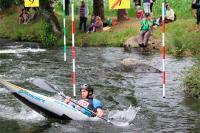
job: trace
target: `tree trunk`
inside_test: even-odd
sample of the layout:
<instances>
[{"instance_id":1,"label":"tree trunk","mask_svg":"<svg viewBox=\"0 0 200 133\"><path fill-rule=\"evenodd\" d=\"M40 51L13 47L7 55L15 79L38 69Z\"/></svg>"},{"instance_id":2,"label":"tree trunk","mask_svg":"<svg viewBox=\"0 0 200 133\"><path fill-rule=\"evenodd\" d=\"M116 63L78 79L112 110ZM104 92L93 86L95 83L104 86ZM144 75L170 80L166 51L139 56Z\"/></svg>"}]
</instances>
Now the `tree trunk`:
<instances>
[{"instance_id":1,"label":"tree trunk","mask_svg":"<svg viewBox=\"0 0 200 133\"><path fill-rule=\"evenodd\" d=\"M52 29L55 34L59 36L62 35L61 29L59 24L59 20L58 22L57 16L55 16L52 5L53 1L49 0L42 0L41 3L40 3L43 16L47 19L50 20L51 26L52 24Z\"/></svg>"},{"instance_id":2,"label":"tree trunk","mask_svg":"<svg viewBox=\"0 0 200 133\"><path fill-rule=\"evenodd\" d=\"M52 29L55 34L59 36L61 36L62 35L61 30L58 19L57 18L54 13L51 13L50 15L45 12L42 13L45 18L49 20L52 26Z\"/></svg>"},{"instance_id":3,"label":"tree trunk","mask_svg":"<svg viewBox=\"0 0 200 133\"><path fill-rule=\"evenodd\" d=\"M65 0L65 9L66 7L65 12L67 16L69 16L70 10L69 3L70 5L70 0Z\"/></svg>"},{"instance_id":4,"label":"tree trunk","mask_svg":"<svg viewBox=\"0 0 200 133\"><path fill-rule=\"evenodd\" d=\"M117 16L117 20L120 21L124 21L128 19L128 15L126 11L126 9L118 9Z\"/></svg>"},{"instance_id":5,"label":"tree trunk","mask_svg":"<svg viewBox=\"0 0 200 133\"><path fill-rule=\"evenodd\" d=\"M93 0L93 15L101 17L102 20L104 20L104 1L102 0Z\"/></svg>"}]
</instances>

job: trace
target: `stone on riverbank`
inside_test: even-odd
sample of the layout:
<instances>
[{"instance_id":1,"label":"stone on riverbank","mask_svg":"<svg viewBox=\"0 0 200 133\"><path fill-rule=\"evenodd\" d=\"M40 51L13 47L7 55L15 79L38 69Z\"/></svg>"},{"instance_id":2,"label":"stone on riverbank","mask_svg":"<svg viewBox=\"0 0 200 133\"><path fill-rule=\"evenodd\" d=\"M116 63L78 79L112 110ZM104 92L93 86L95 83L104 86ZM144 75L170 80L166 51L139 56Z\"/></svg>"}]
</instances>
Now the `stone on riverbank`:
<instances>
[{"instance_id":1,"label":"stone on riverbank","mask_svg":"<svg viewBox=\"0 0 200 133\"><path fill-rule=\"evenodd\" d=\"M130 38L124 43L124 45L123 46L125 51L131 51L132 48L138 48L139 47L138 42L138 40L139 36L134 36ZM151 50L155 50L160 48L161 47L161 43L159 39L155 39L155 38L151 36L149 39L147 47L144 49Z\"/></svg>"},{"instance_id":2,"label":"stone on riverbank","mask_svg":"<svg viewBox=\"0 0 200 133\"><path fill-rule=\"evenodd\" d=\"M154 73L160 73L162 72L158 69L153 67L146 64L141 61L135 59L129 58L125 59L122 60L120 65L118 69L120 69L120 71L125 72L136 72L141 73L139 72Z\"/></svg>"}]
</instances>

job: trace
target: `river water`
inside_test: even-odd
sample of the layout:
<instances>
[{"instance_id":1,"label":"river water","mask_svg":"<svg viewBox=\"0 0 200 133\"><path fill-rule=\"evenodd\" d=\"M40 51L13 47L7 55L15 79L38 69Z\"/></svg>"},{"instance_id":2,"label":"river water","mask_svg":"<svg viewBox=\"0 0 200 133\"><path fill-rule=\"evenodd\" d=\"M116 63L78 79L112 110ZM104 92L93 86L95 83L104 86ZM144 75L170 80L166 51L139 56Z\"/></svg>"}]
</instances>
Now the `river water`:
<instances>
[{"instance_id":1,"label":"river water","mask_svg":"<svg viewBox=\"0 0 200 133\"><path fill-rule=\"evenodd\" d=\"M112 68L118 66L121 60L127 58L131 58L141 60L147 64L159 69L162 70L162 61L160 53L146 54L136 51L129 53L125 53L122 48L105 48L101 47L93 48L88 47L86 48L77 48L76 53L77 95L81 84L88 83L94 85L96 97L104 103L104 108L106 113L112 110L122 110L127 108L131 105L136 106L140 106L141 108L132 124L127 127L117 127L105 122L93 122L67 121L49 120L38 114L20 102L14 97L2 86L0 86L0 133L36 133L40 132L45 133L61 133L66 132L79 133L77 132L86 133L91 132L108 133L159 132L200 132L200 120L199 107L194 103L196 102L184 98L183 88L181 84L184 76L194 63L193 63L191 58L184 58L178 59L171 56L167 56L166 61L166 73L167 77L166 92L166 98L162 98L162 73L125 73L113 70ZM57 48L47 50L38 48L37 45L28 43L17 43L0 41L0 79L4 79L9 80L18 85L52 97L59 98L61 97L40 90L26 81L32 78L42 78L56 85L68 95L72 96L71 75L72 71L71 54L70 47L67 51L67 62L63 62L63 49Z\"/></svg>"}]
</instances>

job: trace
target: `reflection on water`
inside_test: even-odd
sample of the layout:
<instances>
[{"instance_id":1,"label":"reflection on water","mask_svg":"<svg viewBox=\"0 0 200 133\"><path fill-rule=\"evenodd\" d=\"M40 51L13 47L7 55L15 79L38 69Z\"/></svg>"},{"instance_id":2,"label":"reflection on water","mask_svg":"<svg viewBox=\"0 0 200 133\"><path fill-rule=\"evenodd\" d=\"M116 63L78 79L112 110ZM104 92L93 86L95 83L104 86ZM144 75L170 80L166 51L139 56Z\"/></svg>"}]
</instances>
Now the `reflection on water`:
<instances>
[{"instance_id":1,"label":"reflection on water","mask_svg":"<svg viewBox=\"0 0 200 133\"><path fill-rule=\"evenodd\" d=\"M184 97L182 88L180 87L181 81L185 73L193 64L190 58L176 59L170 56L167 56L166 63L167 80L166 99L162 98L162 75L159 73L123 73L112 70L112 68L118 66L121 60L125 58L131 58L140 60L162 71L162 60L160 54L150 54L146 55L135 51L131 53L124 53L123 49L119 48L77 48L76 63L77 85L77 93L78 95L80 85L84 83L89 83L94 86L96 97L103 102L106 113L112 110L120 110L127 109L130 105L135 106L140 106L141 108L132 124L130 126L123 128L116 127L103 121L97 122L65 121L54 121L48 120L35 113L17 100L0 85L0 123L1 121L0 127L3 131L20 132L42 132L46 133L63 132L101 132L118 133L125 132L129 133L138 132L193 132L198 131L200 116L197 112L192 110L184 103L183 98ZM3 53L0 54L0 78L10 80L23 87L38 91L35 86L27 83L26 80L33 78L42 78L49 81L57 86L68 95L72 95L71 75L72 69L71 50L68 48L67 55L67 62L63 62L63 49L59 49L33 52L29 51L29 52ZM5 46L1 49L12 49ZM9 117L10 115L14 117Z\"/></svg>"}]
</instances>

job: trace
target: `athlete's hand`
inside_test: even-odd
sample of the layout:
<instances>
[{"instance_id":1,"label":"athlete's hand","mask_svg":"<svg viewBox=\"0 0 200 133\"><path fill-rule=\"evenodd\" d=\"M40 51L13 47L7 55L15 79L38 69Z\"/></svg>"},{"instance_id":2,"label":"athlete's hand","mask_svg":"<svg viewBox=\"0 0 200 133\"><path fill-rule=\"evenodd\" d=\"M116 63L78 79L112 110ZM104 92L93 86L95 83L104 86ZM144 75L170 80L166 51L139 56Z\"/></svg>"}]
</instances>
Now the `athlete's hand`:
<instances>
[{"instance_id":1,"label":"athlete's hand","mask_svg":"<svg viewBox=\"0 0 200 133\"><path fill-rule=\"evenodd\" d=\"M102 118L104 114L102 109L97 109L96 116L101 118L101 116Z\"/></svg>"},{"instance_id":2,"label":"athlete's hand","mask_svg":"<svg viewBox=\"0 0 200 133\"><path fill-rule=\"evenodd\" d=\"M70 97L68 97L63 101L68 104L71 100L73 98Z\"/></svg>"}]
</instances>

